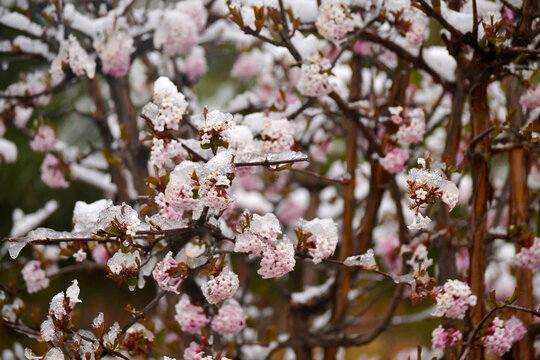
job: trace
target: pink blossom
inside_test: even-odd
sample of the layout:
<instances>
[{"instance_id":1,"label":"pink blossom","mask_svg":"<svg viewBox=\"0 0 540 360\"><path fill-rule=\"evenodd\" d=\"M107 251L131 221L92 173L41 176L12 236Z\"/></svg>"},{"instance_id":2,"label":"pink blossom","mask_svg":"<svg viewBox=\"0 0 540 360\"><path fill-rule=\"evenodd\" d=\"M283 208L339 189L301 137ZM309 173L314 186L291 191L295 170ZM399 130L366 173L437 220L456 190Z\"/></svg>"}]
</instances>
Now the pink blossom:
<instances>
[{"instance_id":1,"label":"pink blossom","mask_svg":"<svg viewBox=\"0 0 540 360\"><path fill-rule=\"evenodd\" d=\"M179 294L178 288L182 282L183 278L179 272L179 265L172 256L172 252L168 252L166 256L159 262L158 262L153 271L152 274L155 280L162 289L166 291L170 291Z\"/></svg>"},{"instance_id":2,"label":"pink blossom","mask_svg":"<svg viewBox=\"0 0 540 360\"><path fill-rule=\"evenodd\" d=\"M331 67L331 65L328 59L321 59L313 58L303 63L301 70L301 75L296 86L298 90L302 95L312 97L321 97L329 94L333 89L328 80L329 76L325 71Z\"/></svg>"},{"instance_id":3,"label":"pink blossom","mask_svg":"<svg viewBox=\"0 0 540 360\"><path fill-rule=\"evenodd\" d=\"M513 317L506 322L496 317L493 321L488 331L488 335L483 338L483 343L487 350L487 351L496 356L501 356L510 350L513 343L520 340L526 334L526 330L521 321L515 317Z\"/></svg>"},{"instance_id":4,"label":"pink blossom","mask_svg":"<svg viewBox=\"0 0 540 360\"><path fill-rule=\"evenodd\" d=\"M30 147L35 151L42 152L53 151L56 143L56 138L54 129L50 126L46 125L41 125L38 130L34 138L30 143Z\"/></svg>"},{"instance_id":5,"label":"pink blossom","mask_svg":"<svg viewBox=\"0 0 540 360\"><path fill-rule=\"evenodd\" d=\"M511 23L513 23L516 17L516 15L508 6L504 5L502 9L502 15L506 22Z\"/></svg>"},{"instance_id":6,"label":"pink blossom","mask_svg":"<svg viewBox=\"0 0 540 360\"><path fill-rule=\"evenodd\" d=\"M87 259L87 254L84 250L80 249L73 255L73 256L77 262L82 262Z\"/></svg>"},{"instance_id":7,"label":"pink blossom","mask_svg":"<svg viewBox=\"0 0 540 360\"><path fill-rule=\"evenodd\" d=\"M399 237L394 233L384 236L375 238L375 246L374 251L377 255L381 257L384 265L389 271L393 271L397 270L401 268L402 262L402 258L400 255L400 244Z\"/></svg>"},{"instance_id":8,"label":"pink blossom","mask_svg":"<svg viewBox=\"0 0 540 360\"><path fill-rule=\"evenodd\" d=\"M359 40L355 41L352 48L355 53L357 53L361 55L368 56L372 54L369 42L365 41L364 41Z\"/></svg>"},{"instance_id":9,"label":"pink blossom","mask_svg":"<svg viewBox=\"0 0 540 360\"><path fill-rule=\"evenodd\" d=\"M96 245L92 251L92 256L95 262L99 264L106 264L110 256L107 251L107 250L104 245L98 244L100 245Z\"/></svg>"},{"instance_id":10,"label":"pink blossom","mask_svg":"<svg viewBox=\"0 0 540 360\"><path fill-rule=\"evenodd\" d=\"M470 264L469 251L465 248L461 248L456 254L455 260L456 264L456 268L459 274L463 276L467 274Z\"/></svg>"},{"instance_id":11,"label":"pink blossom","mask_svg":"<svg viewBox=\"0 0 540 360\"><path fill-rule=\"evenodd\" d=\"M41 261L29 261L24 267L22 271L22 275L27 287L29 293L34 293L40 290L48 287L50 282L46 275L45 271L41 269Z\"/></svg>"},{"instance_id":12,"label":"pink blossom","mask_svg":"<svg viewBox=\"0 0 540 360\"><path fill-rule=\"evenodd\" d=\"M182 70L190 82L193 82L206 73L208 69L208 65L206 59L205 49L199 46L195 46L191 51L185 59L183 63Z\"/></svg>"},{"instance_id":13,"label":"pink blossom","mask_svg":"<svg viewBox=\"0 0 540 360\"><path fill-rule=\"evenodd\" d=\"M293 134L293 129L290 123L287 119L269 119L264 122L264 127L261 131L262 139L262 152L277 152L290 150L295 141Z\"/></svg>"},{"instance_id":14,"label":"pink blossom","mask_svg":"<svg viewBox=\"0 0 540 360\"><path fill-rule=\"evenodd\" d=\"M209 321L204 312L202 307L191 304L187 295L182 295L180 301L176 304L175 308L176 314L174 318L180 324L182 331L190 333L195 334L199 333L202 328L208 325Z\"/></svg>"},{"instance_id":15,"label":"pink blossom","mask_svg":"<svg viewBox=\"0 0 540 360\"><path fill-rule=\"evenodd\" d=\"M261 69L261 63L260 54L256 53L242 53L235 62L231 70L231 77L246 81L258 75L258 74Z\"/></svg>"},{"instance_id":16,"label":"pink blossom","mask_svg":"<svg viewBox=\"0 0 540 360\"><path fill-rule=\"evenodd\" d=\"M318 162L323 163L327 161L327 157L326 155L331 148L332 142L332 137L327 134L321 127L315 133L312 140L312 144L310 145L309 150L310 157L314 160Z\"/></svg>"},{"instance_id":17,"label":"pink blossom","mask_svg":"<svg viewBox=\"0 0 540 360\"><path fill-rule=\"evenodd\" d=\"M130 54L134 51L133 42L133 38L125 31L115 31L107 34L103 34L95 39L93 44L97 54L102 63L102 69L103 73L116 77L123 77L129 72L130 64Z\"/></svg>"},{"instance_id":18,"label":"pink blossom","mask_svg":"<svg viewBox=\"0 0 540 360\"><path fill-rule=\"evenodd\" d=\"M62 168L63 166L58 158L51 154L47 154L41 167L41 178L44 183L48 186L52 188L67 188L70 184L65 180L64 175Z\"/></svg>"},{"instance_id":19,"label":"pink blossom","mask_svg":"<svg viewBox=\"0 0 540 360\"><path fill-rule=\"evenodd\" d=\"M225 266L219 275L210 279L207 283L202 286L202 291L207 301L212 304L216 304L222 301L231 297L235 294L238 289L239 285L239 280L237 275L233 272L232 272L228 266Z\"/></svg>"},{"instance_id":20,"label":"pink blossom","mask_svg":"<svg viewBox=\"0 0 540 360\"><path fill-rule=\"evenodd\" d=\"M189 54L189 53L198 42L198 27L193 18L186 13L183 13L177 10L166 10L155 31L153 41L155 48L162 49L165 54L171 56L181 56Z\"/></svg>"},{"instance_id":21,"label":"pink blossom","mask_svg":"<svg viewBox=\"0 0 540 360\"><path fill-rule=\"evenodd\" d=\"M354 29L354 22L348 13L346 6L340 2L336 1L324 1L320 8L318 16L315 24L320 35L324 37L325 39L336 42L341 42L348 33Z\"/></svg>"},{"instance_id":22,"label":"pink blossom","mask_svg":"<svg viewBox=\"0 0 540 360\"><path fill-rule=\"evenodd\" d=\"M395 147L389 152L387 152L384 158L380 159L380 163L386 171L393 174L398 173L402 171L406 168L405 164L409 158L409 154L407 151L397 147Z\"/></svg>"},{"instance_id":23,"label":"pink blossom","mask_svg":"<svg viewBox=\"0 0 540 360\"><path fill-rule=\"evenodd\" d=\"M273 246L266 246L262 253L261 266L257 272L261 275L263 279L281 277L293 270L296 262L295 257L295 252L293 244L289 241L282 241Z\"/></svg>"},{"instance_id":24,"label":"pink blossom","mask_svg":"<svg viewBox=\"0 0 540 360\"><path fill-rule=\"evenodd\" d=\"M536 86L538 87L530 87L528 88L526 94L521 95L520 101L521 105L525 107L530 109L534 109L538 107L540 107L540 86Z\"/></svg>"},{"instance_id":25,"label":"pink blossom","mask_svg":"<svg viewBox=\"0 0 540 360\"><path fill-rule=\"evenodd\" d=\"M191 342L189 347L184 350L184 360L199 360L201 359L201 355L199 355L203 353L204 346L198 344L194 342Z\"/></svg>"},{"instance_id":26,"label":"pink blossom","mask_svg":"<svg viewBox=\"0 0 540 360\"><path fill-rule=\"evenodd\" d=\"M463 319L469 306L475 306L477 300L476 296L472 294L470 287L465 283L458 280L447 280L443 288L436 297L436 308L433 314L435 316L445 316L454 319Z\"/></svg>"},{"instance_id":27,"label":"pink blossom","mask_svg":"<svg viewBox=\"0 0 540 360\"><path fill-rule=\"evenodd\" d=\"M396 134L397 139L399 143L404 145L417 143L422 141L424 136L426 127L425 118L424 112L418 108L413 109L409 109L405 110L405 116L404 123L401 125Z\"/></svg>"},{"instance_id":28,"label":"pink blossom","mask_svg":"<svg viewBox=\"0 0 540 360\"><path fill-rule=\"evenodd\" d=\"M522 247L519 252L516 256L516 261L518 265L522 267L526 267L532 270L536 269L540 267L540 237L535 237L532 246L528 247Z\"/></svg>"},{"instance_id":29,"label":"pink blossom","mask_svg":"<svg viewBox=\"0 0 540 360\"><path fill-rule=\"evenodd\" d=\"M233 299L227 299L223 304L219 310L218 314L213 318L211 326L213 330L221 334L230 334L235 335L239 333L245 326L247 317L239 303Z\"/></svg>"},{"instance_id":30,"label":"pink blossom","mask_svg":"<svg viewBox=\"0 0 540 360\"><path fill-rule=\"evenodd\" d=\"M438 326L432 333L432 346L435 348L443 348L445 347L449 340L449 335L441 325Z\"/></svg>"}]
</instances>

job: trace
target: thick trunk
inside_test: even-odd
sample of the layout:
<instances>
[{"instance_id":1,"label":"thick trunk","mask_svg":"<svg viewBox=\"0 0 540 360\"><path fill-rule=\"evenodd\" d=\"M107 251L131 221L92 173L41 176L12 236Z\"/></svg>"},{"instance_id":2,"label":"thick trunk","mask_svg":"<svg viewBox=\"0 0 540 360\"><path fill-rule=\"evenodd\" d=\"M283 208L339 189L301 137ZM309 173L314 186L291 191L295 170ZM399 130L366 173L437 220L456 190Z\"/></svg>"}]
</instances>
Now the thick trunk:
<instances>
[{"instance_id":1,"label":"thick trunk","mask_svg":"<svg viewBox=\"0 0 540 360\"><path fill-rule=\"evenodd\" d=\"M472 310L470 319L473 326L480 322L485 313L484 294L484 277L486 265L485 242L487 219L487 204L491 197L491 186L489 182L489 170L485 155L489 152L489 136L485 135L479 140L471 150L472 154L471 162L473 182L473 194L472 211L470 224L471 244L470 258L469 281L473 294L477 296L477 304ZM472 133L472 138L477 139L489 126L489 109L487 99L487 82L480 81L473 85L470 101ZM484 359L484 349L480 347L472 350L469 355L469 359Z\"/></svg>"},{"instance_id":2,"label":"thick trunk","mask_svg":"<svg viewBox=\"0 0 540 360\"><path fill-rule=\"evenodd\" d=\"M112 151L112 144L114 140L107 124L107 112L105 103L103 99L98 78L97 76L88 81L89 90L89 94L95 106L95 116L98 120L96 122L104 142L104 149L107 151ZM114 164L109 162L108 166L113 182L117 188L116 198L115 200L119 202L126 202L130 201L127 189L126 181L122 175L120 167L123 164Z\"/></svg>"},{"instance_id":3,"label":"thick trunk","mask_svg":"<svg viewBox=\"0 0 540 360\"><path fill-rule=\"evenodd\" d=\"M522 239L526 241L531 240L531 234L527 229L528 193L527 181L528 171L528 154L524 148L516 148L509 151L510 200L509 213L510 224L517 230L514 240L516 244L516 253L521 247L519 243ZM523 124L523 116L519 102L519 96L522 92L522 87L518 79L514 77L510 77L505 81L508 112L513 114L510 120L512 128L519 129ZM517 284L518 296L517 304L527 308L534 308L534 301L532 287L532 274L531 270L525 268L517 267L515 272ZM531 337L525 336L519 343L514 346L513 354L515 359L534 359L534 352L533 343ZM525 312L519 312L517 315L526 326L533 322L533 315ZM516 137L515 141L520 141Z\"/></svg>"},{"instance_id":4,"label":"thick trunk","mask_svg":"<svg viewBox=\"0 0 540 360\"><path fill-rule=\"evenodd\" d=\"M354 246L353 221L355 209L355 201L354 194L356 182L355 175L357 164L357 141L358 131L354 119L347 119L347 126L348 132L346 142L346 148L345 159L347 171L350 177L350 181L344 187L344 204L342 237L339 258L342 260L352 255ZM337 289L335 297L335 303L331 320L332 324L338 324L345 317L348 304L348 295L351 285L351 276L352 272L347 267L341 267L337 275ZM361 59L359 55L354 55L351 61L352 76L350 87L350 99L354 101L359 99L361 95ZM337 348L329 348L325 349L325 360L335 359Z\"/></svg>"},{"instance_id":5,"label":"thick trunk","mask_svg":"<svg viewBox=\"0 0 540 360\"><path fill-rule=\"evenodd\" d=\"M145 180L148 175L147 166L147 154L144 148L139 142L139 130L137 124L137 111L130 98L129 85L127 78L115 78L107 77L111 94L115 107L119 122L124 131L127 138L126 143L127 148L126 157L126 163L132 175L135 188L138 194L146 194L146 185Z\"/></svg>"}]
</instances>

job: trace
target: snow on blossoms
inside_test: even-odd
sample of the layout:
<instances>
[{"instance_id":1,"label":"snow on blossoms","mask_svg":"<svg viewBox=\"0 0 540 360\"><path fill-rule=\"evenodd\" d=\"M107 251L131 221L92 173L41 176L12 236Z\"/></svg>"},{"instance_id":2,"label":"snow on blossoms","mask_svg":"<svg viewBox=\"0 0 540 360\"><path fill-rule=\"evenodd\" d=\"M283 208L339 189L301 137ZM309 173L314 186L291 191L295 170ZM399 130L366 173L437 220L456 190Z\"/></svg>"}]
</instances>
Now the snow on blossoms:
<instances>
[{"instance_id":1,"label":"snow on blossoms","mask_svg":"<svg viewBox=\"0 0 540 360\"><path fill-rule=\"evenodd\" d=\"M242 233L237 234L234 252L249 253L251 258L258 256L262 257L260 266L258 273L265 279L277 277L281 277L293 270L295 263L295 250L291 241L285 235L280 239L277 238L281 235L281 227L277 218L274 214L269 213L263 216L256 214L251 218L246 214L246 223Z\"/></svg>"},{"instance_id":2,"label":"snow on blossoms","mask_svg":"<svg viewBox=\"0 0 540 360\"><path fill-rule=\"evenodd\" d=\"M64 333L63 328L57 325L67 324L71 317L71 313L77 303L82 301L78 298L80 291L77 280L73 280L72 285L68 287L65 294L63 291L53 297L50 303L47 319L41 324L40 331L40 337L43 342L51 342L56 345L63 339ZM66 302L66 296L70 300Z\"/></svg>"},{"instance_id":3,"label":"snow on blossoms","mask_svg":"<svg viewBox=\"0 0 540 360\"><path fill-rule=\"evenodd\" d=\"M400 124L400 126L396 134L397 142L404 145L417 143L423 140L426 129L425 113L419 108L409 108L401 111L401 114L397 113L393 113L392 119L395 123ZM402 110L398 107L396 109Z\"/></svg>"},{"instance_id":4,"label":"snow on blossoms","mask_svg":"<svg viewBox=\"0 0 540 360\"><path fill-rule=\"evenodd\" d=\"M82 77L86 75L89 78L93 78L95 74L96 63L86 52L75 37L70 34L68 39L61 41L58 55L51 64L50 73L54 80L62 77L64 67L69 67L77 77Z\"/></svg>"},{"instance_id":5,"label":"snow on blossoms","mask_svg":"<svg viewBox=\"0 0 540 360\"><path fill-rule=\"evenodd\" d=\"M134 50L133 39L126 30L117 30L101 34L94 39L93 45L99 58L102 63L102 69L103 73L116 77L123 77L129 72L130 64L130 55Z\"/></svg>"},{"instance_id":6,"label":"snow on blossoms","mask_svg":"<svg viewBox=\"0 0 540 360\"><path fill-rule=\"evenodd\" d=\"M41 261L29 261L24 267L22 271L22 275L27 287L29 293L34 293L40 290L48 287L50 282L46 275L45 271L41 267Z\"/></svg>"},{"instance_id":7,"label":"snow on blossoms","mask_svg":"<svg viewBox=\"0 0 540 360\"><path fill-rule=\"evenodd\" d=\"M239 287L239 280L237 275L233 272L232 272L228 266L225 266L219 275L215 276L208 280L208 282L203 285L202 290L203 294L208 302L212 304L216 304L222 301L231 297L235 294Z\"/></svg>"},{"instance_id":8,"label":"snow on blossoms","mask_svg":"<svg viewBox=\"0 0 540 360\"><path fill-rule=\"evenodd\" d=\"M469 306L475 306L477 301L477 296L473 295L469 286L465 283L458 280L448 280L440 291L436 298L436 308L433 315L440 317L445 316L452 319L463 319Z\"/></svg>"},{"instance_id":9,"label":"snow on blossoms","mask_svg":"<svg viewBox=\"0 0 540 360\"><path fill-rule=\"evenodd\" d=\"M339 42L344 39L348 32L351 32L354 28L354 22L348 11L347 7L341 2L334 0L328 0L323 2L323 3L319 9L319 13L315 24L319 34L329 41Z\"/></svg>"},{"instance_id":10,"label":"snow on blossoms","mask_svg":"<svg viewBox=\"0 0 540 360\"><path fill-rule=\"evenodd\" d=\"M188 105L183 94L179 92L176 86L166 77L160 77L155 81L152 102L146 105L143 109L143 115L147 117L151 122L155 131L162 132L166 129L173 130L178 130L181 121Z\"/></svg>"},{"instance_id":11,"label":"snow on blossoms","mask_svg":"<svg viewBox=\"0 0 540 360\"><path fill-rule=\"evenodd\" d=\"M302 64L300 71L300 77L296 85L297 89L302 95L310 97L319 97L327 95L334 89L329 82L328 70L331 68L331 64L329 60L325 58L322 59L313 57Z\"/></svg>"},{"instance_id":12,"label":"snow on blossoms","mask_svg":"<svg viewBox=\"0 0 540 360\"><path fill-rule=\"evenodd\" d=\"M158 24L155 31L153 43L156 48L162 48L165 54L172 56L181 56L189 54L198 42L199 32L203 30L206 25L208 13L201 1L190 0L188 1L179 2L174 9L165 10L163 15Z\"/></svg>"},{"instance_id":13,"label":"snow on blossoms","mask_svg":"<svg viewBox=\"0 0 540 360\"><path fill-rule=\"evenodd\" d=\"M236 335L245 327L247 316L244 312L240 304L236 300L232 299L227 299L222 305L219 310L217 315L214 316L211 323L212 329L220 334L229 334Z\"/></svg>"},{"instance_id":14,"label":"snow on blossoms","mask_svg":"<svg viewBox=\"0 0 540 360\"><path fill-rule=\"evenodd\" d=\"M124 203L121 205L113 205L112 201L108 200L106 203L106 207L99 212L97 223L100 230L106 230L108 227L112 226L123 232L128 236L135 236L137 229L141 223L137 211L130 206Z\"/></svg>"},{"instance_id":15,"label":"snow on blossoms","mask_svg":"<svg viewBox=\"0 0 540 360\"><path fill-rule=\"evenodd\" d=\"M516 261L518 265L522 267L526 267L532 270L536 269L540 267L540 237L535 237L532 246L526 247L521 248L519 252L516 256Z\"/></svg>"},{"instance_id":16,"label":"snow on blossoms","mask_svg":"<svg viewBox=\"0 0 540 360\"><path fill-rule=\"evenodd\" d=\"M174 318L180 325L182 330L189 333L195 334L199 333L202 328L208 325L209 321L204 312L203 307L192 305L187 295L182 295L181 300L175 305L176 314Z\"/></svg>"},{"instance_id":17,"label":"snow on blossoms","mask_svg":"<svg viewBox=\"0 0 540 360\"><path fill-rule=\"evenodd\" d=\"M508 352L514 343L522 339L526 332L526 329L521 321L517 318L513 316L513 317L506 321L504 321L496 317L489 328L486 336L482 340L483 344L486 348L488 352L496 356L501 356Z\"/></svg>"},{"instance_id":18,"label":"snow on blossoms","mask_svg":"<svg viewBox=\"0 0 540 360\"><path fill-rule=\"evenodd\" d=\"M425 228L430 221L429 217L422 216L419 211L425 205L439 199L448 205L450 212L457 204L459 196L459 191L456 185L447 179L443 169L443 164L440 162L429 162L427 168L425 159L418 159L419 168L414 168L409 171L407 182L409 189L407 193L414 202L410 208L415 210L415 218L413 223L408 226L411 229L420 229Z\"/></svg>"},{"instance_id":19,"label":"snow on blossoms","mask_svg":"<svg viewBox=\"0 0 540 360\"><path fill-rule=\"evenodd\" d=\"M298 239L305 243L308 252L312 257L315 264L319 263L323 260L333 255L338 242L338 230L335 222L331 219L319 219L317 218L310 221L301 220L299 228L304 238Z\"/></svg>"},{"instance_id":20,"label":"snow on blossoms","mask_svg":"<svg viewBox=\"0 0 540 360\"><path fill-rule=\"evenodd\" d=\"M56 142L56 138L54 129L50 126L46 125L41 125L38 130L34 138L30 143L30 146L32 150L40 152L45 152L53 150L55 146Z\"/></svg>"}]
</instances>

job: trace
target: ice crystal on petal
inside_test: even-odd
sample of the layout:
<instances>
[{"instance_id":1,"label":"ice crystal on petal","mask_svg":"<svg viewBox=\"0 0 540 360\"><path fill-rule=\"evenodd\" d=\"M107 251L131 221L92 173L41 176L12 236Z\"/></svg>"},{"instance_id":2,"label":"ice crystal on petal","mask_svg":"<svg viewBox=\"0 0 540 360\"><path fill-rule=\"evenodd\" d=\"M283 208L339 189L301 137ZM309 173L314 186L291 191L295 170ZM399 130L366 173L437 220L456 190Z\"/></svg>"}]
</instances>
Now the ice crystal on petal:
<instances>
[{"instance_id":1,"label":"ice crystal on petal","mask_svg":"<svg viewBox=\"0 0 540 360\"><path fill-rule=\"evenodd\" d=\"M55 347L55 348L50 349L45 355L43 358L43 360L64 360L65 358L64 354L60 349Z\"/></svg>"},{"instance_id":2,"label":"ice crystal on petal","mask_svg":"<svg viewBox=\"0 0 540 360\"><path fill-rule=\"evenodd\" d=\"M433 314L435 316L445 316L452 319L463 319L468 308L476 305L477 297L473 295L469 286L465 283L458 280L453 280L449 279L444 285L436 299L436 308Z\"/></svg>"},{"instance_id":3,"label":"ice crystal on petal","mask_svg":"<svg viewBox=\"0 0 540 360\"><path fill-rule=\"evenodd\" d=\"M212 323L211 325L213 330L220 334L230 334L235 335L239 333L245 326L247 317L239 303L233 299L229 299L224 302L219 310L218 314L212 319Z\"/></svg>"},{"instance_id":4,"label":"ice crystal on petal","mask_svg":"<svg viewBox=\"0 0 540 360\"><path fill-rule=\"evenodd\" d=\"M202 291L207 301L212 304L216 304L220 302L233 296L236 292L239 286L239 280L237 275L233 272L232 272L228 266L225 266L219 275L210 279L207 283L202 286Z\"/></svg>"},{"instance_id":5,"label":"ice crystal on petal","mask_svg":"<svg viewBox=\"0 0 540 360\"><path fill-rule=\"evenodd\" d=\"M80 289L78 285L78 281L77 280L73 280L71 285L67 288L66 293L66 297L68 297L70 301L70 307L72 308L78 303L83 302L78 298L80 294Z\"/></svg>"},{"instance_id":6,"label":"ice crystal on petal","mask_svg":"<svg viewBox=\"0 0 540 360\"><path fill-rule=\"evenodd\" d=\"M92 322L92 327L95 329L97 329L103 326L104 324L104 314L101 312L100 312L97 317L94 318Z\"/></svg>"},{"instance_id":7,"label":"ice crystal on petal","mask_svg":"<svg viewBox=\"0 0 540 360\"><path fill-rule=\"evenodd\" d=\"M139 268L140 260L140 255L138 251L130 252L125 253L121 251L118 251L108 260L107 265L112 274L119 275L125 270L132 272Z\"/></svg>"},{"instance_id":8,"label":"ice crystal on petal","mask_svg":"<svg viewBox=\"0 0 540 360\"><path fill-rule=\"evenodd\" d=\"M375 261L374 253L373 249L368 249L366 253L359 255L351 256L345 259L343 263L346 266L359 266L366 270L372 270L377 268L376 259Z\"/></svg>"},{"instance_id":9,"label":"ice crystal on petal","mask_svg":"<svg viewBox=\"0 0 540 360\"><path fill-rule=\"evenodd\" d=\"M412 224L410 224L406 227L413 230L418 230L425 229L427 226L431 221L431 219L427 216L424 217L422 214L419 213L415 215L415 216Z\"/></svg>"},{"instance_id":10,"label":"ice crystal on petal","mask_svg":"<svg viewBox=\"0 0 540 360\"><path fill-rule=\"evenodd\" d=\"M121 329L117 321L109 329L109 330L103 337L103 342L105 346L105 348L112 349L114 348L115 343L116 343L121 332Z\"/></svg>"},{"instance_id":11,"label":"ice crystal on petal","mask_svg":"<svg viewBox=\"0 0 540 360\"><path fill-rule=\"evenodd\" d=\"M124 231L125 229L127 235L134 236L136 233L137 229L141 223L137 211L130 206L124 203L121 205L113 205L111 201L108 201L106 208L99 212L97 224L98 223L99 228L103 230L110 226L117 221Z\"/></svg>"}]
</instances>

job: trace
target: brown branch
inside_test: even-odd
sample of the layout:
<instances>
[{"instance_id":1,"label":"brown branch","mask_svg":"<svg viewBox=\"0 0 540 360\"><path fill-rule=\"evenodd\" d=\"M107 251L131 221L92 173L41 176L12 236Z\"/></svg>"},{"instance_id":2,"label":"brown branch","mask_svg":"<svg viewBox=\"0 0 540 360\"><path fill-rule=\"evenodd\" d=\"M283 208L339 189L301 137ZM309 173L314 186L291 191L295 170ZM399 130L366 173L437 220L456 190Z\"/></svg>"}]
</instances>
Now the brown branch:
<instances>
[{"instance_id":1,"label":"brown branch","mask_svg":"<svg viewBox=\"0 0 540 360\"><path fill-rule=\"evenodd\" d=\"M143 310L137 313L122 329L121 333L123 334L133 325L139 320L143 318L154 306L156 306L159 301L162 297L166 295L166 291L160 289L157 294L143 309Z\"/></svg>"}]
</instances>

